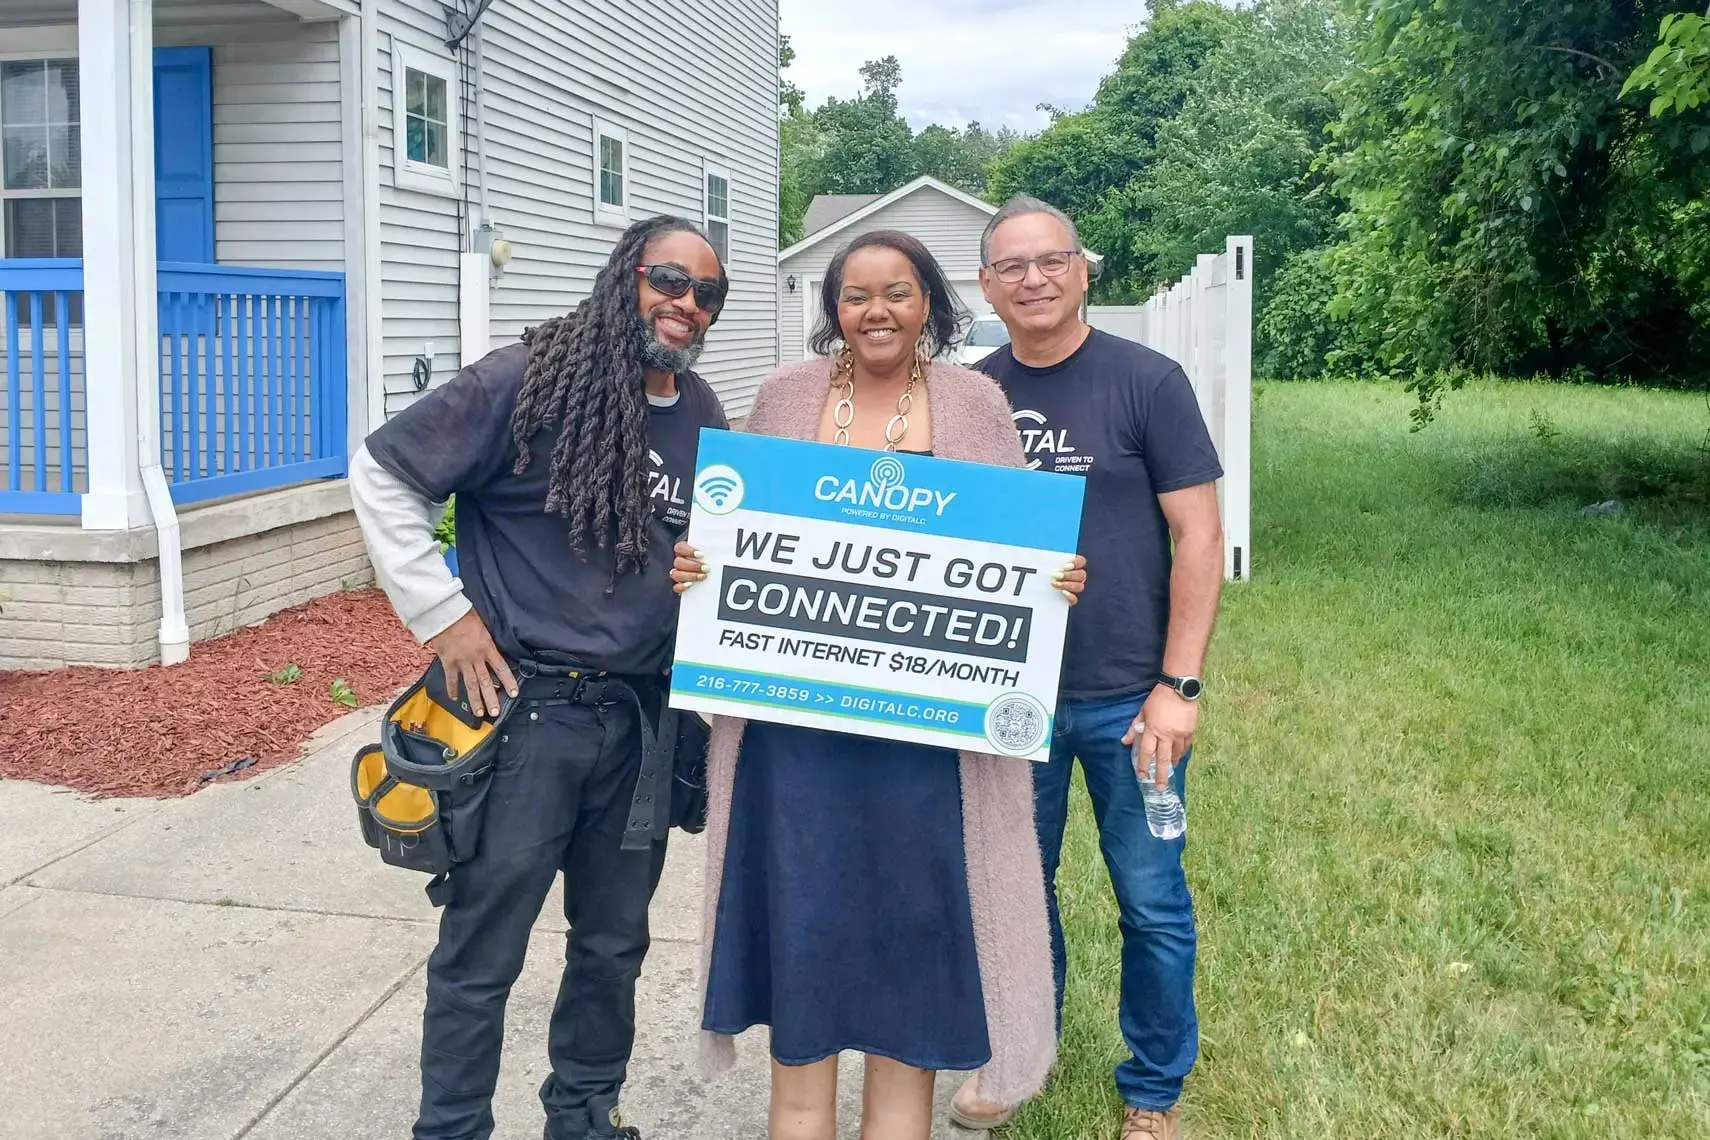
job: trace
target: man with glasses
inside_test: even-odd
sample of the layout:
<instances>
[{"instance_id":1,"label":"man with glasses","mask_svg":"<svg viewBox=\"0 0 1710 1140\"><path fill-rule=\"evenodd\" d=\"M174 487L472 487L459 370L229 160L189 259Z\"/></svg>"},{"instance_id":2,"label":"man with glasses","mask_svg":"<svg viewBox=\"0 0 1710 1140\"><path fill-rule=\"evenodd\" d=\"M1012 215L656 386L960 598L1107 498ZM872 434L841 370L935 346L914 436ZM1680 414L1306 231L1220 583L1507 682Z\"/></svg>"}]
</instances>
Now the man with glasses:
<instances>
[{"instance_id":1,"label":"man with glasses","mask_svg":"<svg viewBox=\"0 0 1710 1140\"><path fill-rule=\"evenodd\" d=\"M478 851L449 874L437 947L429 960L421 1058L422 1093L414 1140L487 1140L495 1130L491 1102L499 1070L506 1003L544 900L561 870L569 931L565 968L549 1029L550 1072L541 1089L547 1140L640 1139L616 1111L633 1044L636 977L649 945L647 912L667 847L655 806L670 794L644 760L649 725L659 713L679 608L670 577L674 543L686 530L699 431L728 425L713 390L692 370L728 290L720 258L691 222L662 216L638 223L622 236L585 301L466 368L373 432L351 463L352 496L378 578L405 624L438 655L450 693L480 716L499 712L502 692L513 701L487 785ZM453 495L460 579L452 577L433 537L437 507Z\"/></svg>"},{"instance_id":2,"label":"man with glasses","mask_svg":"<svg viewBox=\"0 0 1710 1140\"><path fill-rule=\"evenodd\" d=\"M1035 769L1035 812L1047 882L1059 1025L1066 973L1065 946L1055 887L1075 758L1081 761L1119 907L1123 946L1119 1023L1129 1054L1114 1075L1126 1107L1121 1140L1176 1140L1180 1133L1177 1101L1197 1055L1198 1034L1193 995L1196 931L1181 857L1185 838L1158 838L1148 825L1140 781L1152 769L1180 795L1197 726L1200 674L1215 619L1222 578L1222 536L1215 483L1223 474L1191 386L1178 364L1140 345L1091 328L1081 317L1090 272L1072 220L1042 201L1019 197L993 216L983 236L981 282L986 297L1007 327L1012 341L976 365L1004 387L1031 467L1087 479L1080 548L1095 578L1070 618L1052 757ZM1009 1120L1014 1107L980 1103L971 1084L958 1092L951 1115L968 1128L994 1127Z\"/></svg>"}]
</instances>

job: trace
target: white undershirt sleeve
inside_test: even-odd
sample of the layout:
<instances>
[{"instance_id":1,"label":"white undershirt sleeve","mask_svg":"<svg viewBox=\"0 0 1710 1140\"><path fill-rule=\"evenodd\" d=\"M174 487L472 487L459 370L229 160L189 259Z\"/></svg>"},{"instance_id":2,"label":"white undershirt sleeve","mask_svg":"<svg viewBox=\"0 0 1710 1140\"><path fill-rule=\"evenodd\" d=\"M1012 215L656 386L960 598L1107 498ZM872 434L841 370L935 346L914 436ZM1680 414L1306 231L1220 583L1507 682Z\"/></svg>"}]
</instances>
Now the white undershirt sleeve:
<instances>
[{"instance_id":1,"label":"white undershirt sleeve","mask_svg":"<svg viewBox=\"0 0 1710 1140\"><path fill-rule=\"evenodd\" d=\"M379 464L363 446L350 462L349 480L355 511L378 581L404 624L423 643L445 630L473 608L462 590L461 580L452 575L433 536L440 508Z\"/></svg>"}]
</instances>

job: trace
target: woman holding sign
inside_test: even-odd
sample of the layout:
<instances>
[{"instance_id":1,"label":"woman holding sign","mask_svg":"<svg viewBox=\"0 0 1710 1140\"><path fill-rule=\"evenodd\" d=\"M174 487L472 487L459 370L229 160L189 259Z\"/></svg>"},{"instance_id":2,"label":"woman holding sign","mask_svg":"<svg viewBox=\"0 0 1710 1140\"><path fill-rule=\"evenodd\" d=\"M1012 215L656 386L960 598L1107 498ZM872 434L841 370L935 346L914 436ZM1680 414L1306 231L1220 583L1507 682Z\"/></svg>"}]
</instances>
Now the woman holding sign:
<instances>
[{"instance_id":1,"label":"woman holding sign","mask_svg":"<svg viewBox=\"0 0 1710 1140\"><path fill-rule=\"evenodd\" d=\"M927 1140L931 1133L934 1079L937 1070L979 1071L983 1098L1014 1104L1039 1090L1055 1057L1054 1006L1041 857L1033 827L1030 762L789 725L718 718L709 763L708 886L703 1051L714 1070L732 1062L732 1037L758 1024L770 1026L773 1063L770 1133L773 1140L835 1140L837 1056L848 1049L866 1054L862 1136L868 1140ZM1013 467L1025 464L1009 408L999 389L981 375L938 362L966 320L942 271L923 244L906 234L876 231L841 249L827 270L815 349L833 358L786 366L767 378L746 427L759 434ZM679 544L673 577L683 591L709 575L698 553ZM1077 558L1056 576L1066 604L1073 604L1085 584L1084 561Z\"/></svg>"}]
</instances>

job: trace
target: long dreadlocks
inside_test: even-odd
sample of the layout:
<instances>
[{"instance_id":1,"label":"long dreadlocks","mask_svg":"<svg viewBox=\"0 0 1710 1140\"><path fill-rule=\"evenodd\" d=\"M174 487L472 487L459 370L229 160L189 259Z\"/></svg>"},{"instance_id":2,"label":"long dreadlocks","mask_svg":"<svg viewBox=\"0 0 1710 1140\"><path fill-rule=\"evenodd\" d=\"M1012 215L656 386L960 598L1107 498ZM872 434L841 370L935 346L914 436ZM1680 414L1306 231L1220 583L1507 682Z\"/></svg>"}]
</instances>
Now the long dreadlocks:
<instances>
[{"instance_id":1,"label":"long dreadlocks","mask_svg":"<svg viewBox=\"0 0 1710 1140\"><path fill-rule=\"evenodd\" d=\"M514 470L521 474L531 463L530 443L540 431L557 425L560 429L552 455L545 509L569 520L571 550L585 562L594 548L604 550L616 538L611 581L646 564L651 507L648 496L648 411L644 383L646 332L639 311L638 268L650 241L663 234L682 231L700 234L696 225L679 217L660 216L638 223L625 232L596 279L591 294L573 312L524 331L523 338L531 350L511 424L519 456Z\"/></svg>"}]
</instances>

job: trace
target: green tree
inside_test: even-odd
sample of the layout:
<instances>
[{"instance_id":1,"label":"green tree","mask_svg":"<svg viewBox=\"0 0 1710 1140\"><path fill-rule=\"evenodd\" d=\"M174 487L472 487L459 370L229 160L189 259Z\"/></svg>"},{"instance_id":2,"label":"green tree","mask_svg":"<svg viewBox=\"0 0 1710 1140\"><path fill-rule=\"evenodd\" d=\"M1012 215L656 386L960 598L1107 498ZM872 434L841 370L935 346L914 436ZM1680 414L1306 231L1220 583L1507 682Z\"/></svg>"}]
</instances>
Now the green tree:
<instances>
[{"instance_id":1,"label":"green tree","mask_svg":"<svg viewBox=\"0 0 1710 1140\"><path fill-rule=\"evenodd\" d=\"M864 83L862 94L846 101L831 96L812 116L823 137L823 148L813 182L815 193L884 193L907 182L915 173L914 135L906 122L898 116L896 90L901 81L900 65L894 56L866 63L860 70Z\"/></svg>"},{"instance_id":2,"label":"green tree","mask_svg":"<svg viewBox=\"0 0 1710 1140\"><path fill-rule=\"evenodd\" d=\"M1195 86L1195 76L1234 27L1252 18L1249 12L1229 9L1211 0L1151 0L1151 20L1128 43L1113 73L1102 81L1090 107L1079 113L1054 112L1053 123L1039 134L1016 144L992 165L990 192L995 201L1023 192L1055 204L1077 220L1084 242L1106 257L1105 272L1094 289L1101 300L1124 300L1149 293L1155 276L1155 259L1142 237L1150 216L1144 200L1144 179L1154 159L1160 130L1184 106Z\"/></svg>"},{"instance_id":3,"label":"green tree","mask_svg":"<svg viewBox=\"0 0 1710 1140\"><path fill-rule=\"evenodd\" d=\"M822 135L812 117L805 109L805 95L801 89L782 77L796 57L788 35L780 37L779 56L780 79L779 242L781 249L801 239L805 215L815 192L813 185L823 149Z\"/></svg>"},{"instance_id":4,"label":"green tree","mask_svg":"<svg viewBox=\"0 0 1710 1140\"><path fill-rule=\"evenodd\" d=\"M963 130L932 124L914 137L915 169L918 174L926 174L977 195L986 193L991 164L1015 142L1014 132L989 133L977 122L972 122Z\"/></svg>"},{"instance_id":5,"label":"green tree","mask_svg":"<svg viewBox=\"0 0 1710 1140\"><path fill-rule=\"evenodd\" d=\"M804 92L792 82L782 77L792 64L796 56L789 35L781 35L779 46L779 67L780 71L779 100L780 105L788 115L798 115L803 113L806 97Z\"/></svg>"},{"instance_id":6,"label":"green tree","mask_svg":"<svg viewBox=\"0 0 1710 1140\"><path fill-rule=\"evenodd\" d=\"M1325 258L1337 286L1334 312L1354 323L1353 338L1363 351L1418 390L1425 417L1445 378L1454 387L1467 372L1590 372L1634 376L1681 375L1703 367L1705 297L1694 275L1692 222L1703 218L1707 171L1693 152L1703 116L1657 120L1639 114L1621 98L1622 79L1647 56L1663 13L1660 0L1552 6L1545 21L1530 0L1371 0L1355 65L1336 87L1339 112L1330 167L1351 208L1341 221L1347 238Z\"/></svg>"},{"instance_id":7,"label":"green tree","mask_svg":"<svg viewBox=\"0 0 1710 1140\"><path fill-rule=\"evenodd\" d=\"M1664 17L1659 34L1659 42L1648 57L1629 77L1622 91L1623 96L1636 91L1654 91L1650 112L1654 117L1674 111L1684 113L1710 102L1710 11L1703 16L1693 13L1671 13Z\"/></svg>"},{"instance_id":8,"label":"green tree","mask_svg":"<svg viewBox=\"0 0 1710 1140\"><path fill-rule=\"evenodd\" d=\"M817 187L818 174L823 164L825 145L824 136L812 115L797 109L784 117L780 125L780 171L779 238L780 248L788 247L803 238L804 218L813 198L819 191Z\"/></svg>"},{"instance_id":9,"label":"green tree","mask_svg":"<svg viewBox=\"0 0 1710 1140\"><path fill-rule=\"evenodd\" d=\"M1262 302L1271 279L1290 254L1324 244L1334 236L1341 203L1314 165L1337 111L1327 87L1346 73L1354 43L1340 16L1337 0L1258 0L1251 19L1234 23L1206 58L1178 112L1159 126L1153 159L1136 197L1148 220L1138 233L1138 242L1156 258L1156 277L1168 281L1190 270L1197 254L1221 249L1227 234L1254 234L1256 283Z\"/></svg>"}]
</instances>

